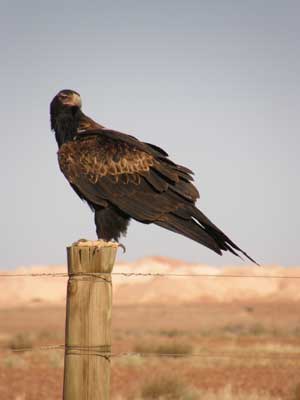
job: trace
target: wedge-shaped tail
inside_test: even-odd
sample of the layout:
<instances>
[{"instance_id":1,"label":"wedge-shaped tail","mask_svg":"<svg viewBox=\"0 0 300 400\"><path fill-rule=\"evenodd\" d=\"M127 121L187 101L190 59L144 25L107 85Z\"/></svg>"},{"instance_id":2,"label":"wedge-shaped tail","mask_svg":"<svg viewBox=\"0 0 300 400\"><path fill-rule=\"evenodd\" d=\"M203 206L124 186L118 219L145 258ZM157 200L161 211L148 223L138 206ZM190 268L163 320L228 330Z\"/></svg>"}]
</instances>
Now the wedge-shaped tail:
<instances>
[{"instance_id":1,"label":"wedge-shaped tail","mask_svg":"<svg viewBox=\"0 0 300 400\"><path fill-rule=\"evenodd\" d=\"M180 212L171 213L164 215L162 219L154 223L169 230L187 237L207 247L222 256L222 251L228 251L242 259L241 255L245 257L252 262L258 265L258 263L239 247L214 224L199 210L195 206L191 206L187 211L185 208L184 213Z\"/></svg>"}]
</instances>

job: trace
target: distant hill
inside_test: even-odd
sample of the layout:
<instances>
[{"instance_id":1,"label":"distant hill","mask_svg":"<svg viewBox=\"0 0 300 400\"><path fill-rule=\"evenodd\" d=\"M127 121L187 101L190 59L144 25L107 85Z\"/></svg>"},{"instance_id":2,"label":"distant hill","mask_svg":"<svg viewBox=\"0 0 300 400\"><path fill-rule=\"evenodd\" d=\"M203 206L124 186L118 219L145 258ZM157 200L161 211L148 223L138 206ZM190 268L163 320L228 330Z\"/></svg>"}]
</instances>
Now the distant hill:
<instances>
[{"instance_id":1,"label":"distant hill","mask_svg":"<svg viewBox=\"0 0 300 400\"><path fill-rule=\"evenodd\" d=\"M278 266L225 267L221 268L196 264L191 264L181 261L159 257L143 258L133 263L120 263L115 266L114 272L134 273L185 274L217 275L212 277L183 277L169 276L165 277L153 276L134 276L128 277L120 275L113 275L113 281L114 303L119 305L126 304L138 304L157 303L164 304L206 302L259 301L300 301L299 279L283 278L290 276L300 276L300 267L292 268L286 268ZM6 308L51 305L65 305L66 283L67 277L24 277L0 278L0 308ZM66 266L33 266L31 267L21 267L6 273L66 273ZM225 278L226 275L250 276L246 278ZM279 276L282 278L254 278L261 275L268 276Z\"/></svg>"}]
</instances>

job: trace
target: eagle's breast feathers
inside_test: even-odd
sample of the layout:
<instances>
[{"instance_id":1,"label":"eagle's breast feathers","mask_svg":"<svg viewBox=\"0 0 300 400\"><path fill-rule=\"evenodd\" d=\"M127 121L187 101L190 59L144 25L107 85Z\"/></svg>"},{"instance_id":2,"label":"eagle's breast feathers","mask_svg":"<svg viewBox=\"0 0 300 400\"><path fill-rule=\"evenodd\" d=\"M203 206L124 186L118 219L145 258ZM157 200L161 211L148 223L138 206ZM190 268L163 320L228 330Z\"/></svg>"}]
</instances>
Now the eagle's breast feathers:
<instances>
[{"instance_id":1,"label":"eagle's breast feathers","mask_svg":"<svg viewBox=\"0 0 300 400\"><path fill-rule=\"evenodd\" d=\"M152 155L140 150L125 143L121 144L117 143L97 137L93 137L82 140L76 140L65 143L60 149L58 153L58 158L60 167L65 176L71 183L76 184L76 178L83 175L94 185L103 177L110 177L114 183L130 183L140 184L141 174L149 172L150 168L159 163Z\"/></svg>"}]
</instances>

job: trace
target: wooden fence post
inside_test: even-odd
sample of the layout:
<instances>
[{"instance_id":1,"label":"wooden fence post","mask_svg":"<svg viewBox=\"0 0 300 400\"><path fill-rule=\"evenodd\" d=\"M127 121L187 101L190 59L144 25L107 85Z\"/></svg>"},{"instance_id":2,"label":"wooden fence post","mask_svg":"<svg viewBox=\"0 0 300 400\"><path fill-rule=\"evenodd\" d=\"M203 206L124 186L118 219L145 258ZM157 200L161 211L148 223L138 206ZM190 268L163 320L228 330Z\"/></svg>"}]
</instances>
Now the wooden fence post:
<instances>
[{"instance_id":1,"label":"wooden fence post","mask_svg":"<svg viewBox=\"0 0 300 400\"><path fill-rule=\"evenodd\" d=\"M79 246L75 244L67 248L68 260L68 272L69 276L67 294L65 350L64 382L63 395L63 400L109 400L110 384L110 372L111 332L112 293L111 274L114 265L117 249L117 245L113 243L107 243L101 247L89 246Z\"/></svg>"}]
</instances>

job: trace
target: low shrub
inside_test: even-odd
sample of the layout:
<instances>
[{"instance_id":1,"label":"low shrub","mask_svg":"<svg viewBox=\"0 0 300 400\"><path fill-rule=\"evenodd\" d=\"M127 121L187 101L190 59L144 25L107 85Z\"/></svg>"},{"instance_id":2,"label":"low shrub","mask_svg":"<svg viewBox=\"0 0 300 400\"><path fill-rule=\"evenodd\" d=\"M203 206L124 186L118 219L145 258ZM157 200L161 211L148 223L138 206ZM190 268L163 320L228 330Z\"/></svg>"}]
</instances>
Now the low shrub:
<instances>
[{"instance_id":1,"label":"low shrub","mask_svg":"<svg viewBox=\"0 0 300 400\"><path fill-rule=\"evenodd\" d=\"M300 382L299 385L298 383L294 389L293 393L292 398L291 400L300 400Z\"/></svg>"},{"instance_id":2,"label":"low shrub","mask_svg":"<svg viewBox=\"0 0 300 400\"><path fill-rule=\"evenodd\" d=\"M16 335L9 341L8 346L10 349L15 350L23 349L32 348L33 344L33 340L30 334L26 333L19 333Z\"/></svg>"},{"instance_id":3,"label":"low shrub","mask_svg":"<svg viewBox=\"0 0 300 400\"><path fill-rule=\"evenodd\" d=\"M141 390L142 399L147 400L194 400L198 399L197 393L193 389L189 388L186 384L179 380L178 378L169 376L161 376L154 378L150 381L144 384Z\"/></svg>"},{"instance_id":4,"label":"low shrub","mask_svg":"<svg viewBox=\"0 0 300 400\"><path fill-rule=\"evenodd\" d=\"M134 351L138 353L145 353L164 354L169 355L167 354L174 355L174 356L183 354L184 355L190 354L193 352L193 348L191 344L182 342L174 341L171 342L157 343L146 342L146 343L141 342L135 346Z\"/></svg>"}]
</instances>

